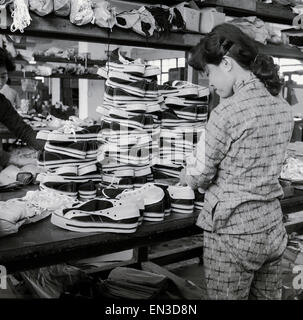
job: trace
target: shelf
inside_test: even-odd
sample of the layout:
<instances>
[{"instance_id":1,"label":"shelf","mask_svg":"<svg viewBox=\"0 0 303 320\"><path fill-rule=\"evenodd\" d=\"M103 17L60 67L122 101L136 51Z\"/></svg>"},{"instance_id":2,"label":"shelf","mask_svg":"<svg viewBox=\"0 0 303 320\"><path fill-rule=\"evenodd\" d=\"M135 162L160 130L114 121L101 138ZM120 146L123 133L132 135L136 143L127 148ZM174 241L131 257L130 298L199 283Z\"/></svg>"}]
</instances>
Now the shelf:
<instances>
[{"instance_id":1,"label":"shelf","mask_svg":"<svg viewBox=\"0 0 303 320\"><path fill-rule=\"evenodd\" d=\"M45 17L40 17L31 12L32 22L31 20L31 25L24 30L24 33L16 32L12 33L9 28L0 30L0 33L28 36L78 41L93 42L129 46L148 47L166 49L180 50L184 51L199 43L202 35L198 34L182 33L171 33L153 36L148 39L132 31L118 28L115 27L112 32L104 28L101 28L92 24L79 27L70 23L69 19L49 15ZM10 26L12 22L12 18L8 16L8 25Z\"/></svg>"},{"instance_id":2,"label":"shelf","mask_svg":"<svg viewBox=\"0 0 303 320\"><path fill-rule=\"evenodd\" d=\"M178 50L187 51L200 42L203 35L199 34L189 33L173 32L159 36L154 35L153 37L147 39L139 35L132 31L116 28L111 32L104 28L100 28L91 24L79 27L74 25L67 19L50 15L46 17L40 17L32 13L32 22L30 26L26 28L23 34L19 32L13 33L14 34L29 36L72 40L110 44L134 46ZM266 45L259 44L261 52L278 57L292 58L297 59L303 59L303 54L298 48L294 47L268 44L270 45ZM9 28L7 29L1 29L0 33L7 33L12 34ZM8 16L9 26L12 19Z\"/></svg>"},{"instance_id":3,"label":"shelf","mask_svg":"<svg viewBox=\"0 0 303 320\"><path fill-rule=\"evenodd\" d=\"M264 54L266 54L281 58L303 59L303 52L296 47L294 47L283 45L278 45L270 44L264 45L260 44L259 47L260 51Z\"/></svg>"},{"instance_id":4,"label":"shelf","mask_svg":"<svg viewBox=\"0 0 303 320\"><path fill-rule=\"evenodd\" d=\"M33 60L39 63L39 62L48 63L55 63L74 64L80 64L84 66L85 66L85 62L84 60L76 59L69 59L52 56L48 56L36 55ZM91 67L96 65L100 67L100 66L104 66L106 62L106 60L88 60L87 63L87 67ZM16 65L17 64L28 65L31 64L26 60L18 56L15 60Z\"/></svg>"},{"instance_id":5,"label":"shelf","mask_svg":"<svg viewBox=\"0 0 303 320\"><path fill-rule=\"evenodd\" d=\"M74 64L78 64L85 65L85 61L84 60L76 59L69 59L51 56L48 56L34 55L34 60L38 62L50 62L59 63ZM87 59L87 66L92 66L96 65L100 66L104 66L106 62L106 60L93 60L89 59L88 61Z\"/></svg>"},{"instance_id":6,"label":"shelf","mask_svg":"<svg viewBox=\"0 0 303 320\"><path fill-rule=\"evenodd\" d=\"M50 76L48 76L38 75L33 72L25 72L25 74L21 71L17 71L9 73L9 76L13 78L33 78L38 77L51 78L55 78L74 79L83 79L100 80L104 80L104 79L97 75L91 74L78 75L66 74L53 74Z\"/></svg>"},{"instance_id":7,"label":"shelf","mask_svg":"<svg viewBox=\"0 0 303 320\"><path fill-rule=\"evenodd\" d=\"M291 10L286 8L282 6L269 4L258 2L256 4L256 10L243 9L240 5L236 7L231 5L231 1L223 0L207 0L201 4L199 1L195 1L200 8L209 7L218 7L222 8L224 12L228 15L233 16L256 16L265 21L270 22L276 23L287 24L291 25L294 17L297 16ZM243 5L243 0L237 1Z\"/></svg>"}]
</instances>

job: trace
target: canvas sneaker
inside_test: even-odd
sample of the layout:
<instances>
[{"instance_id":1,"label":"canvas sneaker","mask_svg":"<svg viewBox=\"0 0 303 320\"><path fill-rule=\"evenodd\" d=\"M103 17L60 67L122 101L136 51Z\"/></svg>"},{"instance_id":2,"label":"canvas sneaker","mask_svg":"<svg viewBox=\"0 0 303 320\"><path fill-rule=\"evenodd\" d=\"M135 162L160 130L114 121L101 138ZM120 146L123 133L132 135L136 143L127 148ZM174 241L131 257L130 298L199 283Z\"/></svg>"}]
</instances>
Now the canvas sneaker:
<instances>
[{"instance_id":1,"label":"canvas sneaker","mask_svg":"<svg viewBox=\"0 0 303 320\"><path fill-rule=\"evenodd\" d=\"M208 107L203 105L191 105L193 106L182 107L178 106L174 106L166 107L166 111L175 113L180 119L186 119L194 121L198 121L202 120L206 118L207 120L208 111Z\"/></svg>"},{"instance_id":2,"label":"canvas sneaker","mask_svg":"<svg viewBox=\"0 0 303 320\"><path fill-rule=\"evenodd\" d=\"M136 204L139 210L140 216L138 221L139 225L141 225L143 221L144 212L145 208L144 204L144 200L140 195L128 192L128 196L127 200ZM126 191L122 189L115 188L111 188L107 187L108 188L103 188L101 192L101 197L105 197L107 199L120 199L121 195ZM122 198L124 198L123 195Z\"/></svg>"},{"instance_id":3,"label":"canvas sneaker","mask_svg":"<svg viewBox=\"0 0 303 320\"><path fill-rule=\"evenodd\" d=\"M148 179L147 176L142 176L140 177L134 177L133 179L134 183L134 187L135 189L140 188L147 183L148 183Z\"/></svg>"},{"instance_id":4,"label":"canvas sneaker","mask_svg":"<svg viewBox=\"0 0 303 320\"><path fill-rule=\"evenodd\" d=\"M110 70L129 73L132 74L139 75L143 75L145 71L145 64L143 63L139 60L135 60L122 55L119 48L116 48L111 54L109 60L110 61L106 63L106 67Z\"/></svg>"},{"instance_id":5,"label":"canvas sneaker","mask_svg":"<svg viewBox=\"0 0 303 320\"><path fill-rule=\"evenodd\" d=\"M143 75L143 77L148 78L157 76L161 74L161 71L159 67L151 65L146 64L145 71Z\"/></svg>"},{"instance_id":6,"label":"canvas sneaker","mask_svg":"<svg viewBox=\"0 0 303 320\"><path fill-rule=\"evenodd\" d=\"M168 189L168 185L158 183L154 184L159 187L164 191L165 195L165 204L164 202L165 208L165 217L170 216L171 212L171 202L168 190L166 189Z\"/></svg>"},{"instance_id":7,"label":"canvas sneaker","mask_svg":"<svg viewBox=\"0 0 303 320\"><path fill-rule=\"evenodd\" d=\"M133 189L134 185L133 178L131 177L117 177L113 175L109 174L103 174L102 177L102 186L108 186L113 185L121 189Z\"/></svg>"},{"instance_id":8,"label":"canvas sneaker","mask_svg":"<svg viewBox=\"0 0 303 320\"><path fill-rule=\"evenodd\" d=\"M65 166L57 168L55 171L55 172L57 175L68 176L72 176L70 177L77 176L78 174L78 167L74 165L68 165L70 166Z\"/></svg>"},{"instance_id":9,"label":"canvas sneaker","mask_svg":"<svg viewBox=\"0 0 303 320\"><path fill-rule=\"evenodd\" d=\"M78 193L77 191L77 187L76 183L72 182L53 182L48 181L40 183L40 189L43 190L55 191L59 193L60 194L72 197L77 197Z\"/></svg>"},{"instance_id":10,"label":"canvas sneaker","mask_svg":"<svg viewBox=\"0 0 303 320\"><path fill-rule=\"evenodd\" d=\"M82 128L81 130L69 132L62 132L62 130L55 130L49 133L48 136L48 141L59 142L67 142L71 141L75 142L84 141L98 140L98 136L101 131L101 129L100 125L94 125L86 128Z\"/></svg>"},{"instance_id":11,"label":"canvas sneaker","mask_svg":"<svg viewBox=\"0 0 303 320\"><path fill-rule=\"evenodd\" d=\"M159 93L163 95L165 97L171 97L169 96L178 97L197 97L198 95L198 91L197 87L193 86L183 86L179 85L179 86L170 85L169 83L165 83L165 84L159 86Z\"/></svg>"},{"instance_id":12,"label":"canvas sneaker","mask_svg":"<svg viewBox=\"0 0 303 320\"><path fill-rule=\"evenodd\" d=\"M87 145L85 141L77 142L59 142L61 143L55 142L51 142L47 141L44 147L45 150L54 153L61 154L69 156L73 158L84 159L86 158L86 153Z\"/></svg>"},{"instance_id":13,"label":"canvas sneaker","mask_svg":"<svg viewBox=\"0 0 303 320\"><path fill-rule=\"evenodd\" d=\"M153 98L158 98L159 94L158 90L158 86L156 82L148 82L145 80L143 80L135 82L125 83L121 83L115 82L109 79L108 79L105 84L108 87L115 89L120 89L132 95L140 97Z\"/></svg>"},{"instance_id":14,"label":"canvas sneaker","mask_svg":"<svg viewBox=\"0 0 303 320\"><path fill-rule=\"evenodd\" d=\"M91 159L82 159L72 158L69 156L46 151L40 151L38 155L38 166L43 167L49 169L53 169L57 168L61 166L69 166L73 164L79 165L87 163L91 161Z\"/></svg>"},{"instance_id":15,"label":"canvas sneaker","mask_svg":"<svg viewBox=\"0 0 303 320\"><path fill-rule=\"evenodd\" d=\"M48 136L51 131L49 130L40 130L37 132L36 139L44 140L46 141L48 140Z\"/></svg>"},{"instance_id":16,"label":"canvas sneaker","mask_svg":"<svg viewBox=\"0 0 303 320\"><path fill-rule=\"evenodd\" d=\"M180 91L184 90L184 92L188 92L183 96L195 96L199 98L207 96L209 96L210 92L209 88L193 84L189 82L185 81L177 80L175 80L171 82L172 87L174 87L180 89ZM197 94L193 94L194 90L190 91L190 89L194 89L194 87L197 91ZM190 95L189 92L192 92ZM185 90L188 89L188 91Z\"/></svg>"},{"instance_id":17,"label":"canvas sneaker","mask_svg":"<svg viewBox=\"0 0 303 320\"><path fill-rule=\"evenodd\" d=\"M97 191L96 187L94 182L90 180L90 181L87 182L80 185L78 189L79 198L82 200L88 200L93 199L96 197Z\"/></svg>"},{"instance_id":18,"label":"canvas sneaker","mask_svg":"<svg viewBox=\"0 0 303 320\"><path fill-rule=\"evenodd\" d=\"M209 106L208 105L208 100L207 96L205 99L189 99L178 97L170 96L165 99L165 105L166 105L170 107L184 107L197 106L201 105L205 107Z\"/></svg>"},{"instance_id":19,"label":"canvas sneaker","mask_svg":"<svg viewBox=\"0 0 303 320\"><path fill-rule=\"evenodd\" d=\"M178 214L188 214L193 213L194 207L195 196L194 192L190 187L186 186L169 186L167 190L169 194L171 200L171 204L172 212Z\"/></svg>"},{"instance_id":20,"label":"canvas sneaker","mask_svg":"<svg viewBox=\"0 0 303 320\"><path fill-rule=\"evenodd\" d=\"M160 92L154 90L150 90L150 94L148 95L145 93L138 93L137 89L132 90L132 91L120 88L121 87L116 86L112 86L106 85L105 89L104 100L110 104L114 104L118 102L122 104L131 103L140 103L142 104L144 102L148 103L155 102L157 103L162 100L159 98L160 94ZM140 85L142 90L144 88L142 83L138 84L137 82L138 87Z\"/></svg>"},{"instance_id":21,"label":"canvas sneaker","mask_svg":"<svg viewBox=\"0 0 303 320\"><path fill-rule=\"evenodd\" d=\"M122 233L133 233L137 230L140 213L137 204L127 201L104 199L95 199L74 206L70 208L55 211L51 217L51 223L61 228L78 232L99 232Z\"/></svg>"},{"instance_id":22,"label":"canvas sneaker","mask_svg":"<svg viewBox=\"0 0 303 320\"><path fill-rule=\"evenodd\" d=\"M115 83L120 84L129 84L138 82L143 81L147 83L153 81L152 79L146 78L142 76L137 76L123 72L115 71L106 69L105 67L102 67L98 69L98 75Z\"/></svg>"},{"instance_id":23,"label":"canvas sneaker","mask_svg":"<svg viewBox=\"0 0 303 320\"><path fill-rule=\"evenodd\" d=\"M141 115L129 117L128 119L125 119L121 117L118 115L105 116L103 119L103 120L108 122L112 124L111 125L110 128L114 130L121 127L133 129L139 129L139 130L143 128L145 121L145 117L142 113Z\"/></svg>"},{"instance_id":24,"label":"canvas sneaker","mask_svg":"<svg viewBox=\"0 0 303 320\"><path fill-rule=\"evenodd\" d=\"M99 145L99 143L95 141L87 141L87 145L86 156L87 159L95 159L97 158L97 154Z\"/></svg>"},{"instance_id":25,"label":"canvas sneaker","mask_svg":"<svg viewBox=\"0 0 303 320\"><path fill-rule=\"evenodd\" d=\"M158 187L152 183L148 183L138 189L134 190L125 191L119 195L119 199L125 199L133 197L137 197L139 199L144 199L144 213L143 220L146 221L156 222L157 221L163 221L165 213L165 204L164 206L165 198L165 194L162 188Z\"/></svg>"}]
</instances>

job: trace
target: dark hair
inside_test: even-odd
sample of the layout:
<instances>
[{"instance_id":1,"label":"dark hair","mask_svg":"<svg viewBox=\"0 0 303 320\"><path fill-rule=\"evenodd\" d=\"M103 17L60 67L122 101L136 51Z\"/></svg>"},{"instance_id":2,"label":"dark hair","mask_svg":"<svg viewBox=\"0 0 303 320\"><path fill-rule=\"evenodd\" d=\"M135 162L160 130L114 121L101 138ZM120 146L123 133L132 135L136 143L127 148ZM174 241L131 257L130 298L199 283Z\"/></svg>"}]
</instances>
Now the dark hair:
<instances>
[{"instance_id":1,"label":"dark hair","mask_svg":"<svg viewBox=\"0 0 303 320\"><path fill-rule=\"evenodd\" d=\"M189 61L189 65L198 70L204 70L206 64L210 64L219 65L225 55L232 57L244 69L252 71L264 84L268 91L274 96L278 95L281 89L282 85L278 72L279 68L274 62L272 57L258 53L258 45L256 41L251 38L235 25L225 23L217 26L200 41L200 43L191 50L191 56Z\"/></svg>"},{"instance_id":2,"label":"dark hair","mask_svg":"<svg viewBox=\"0 0 303 320\"><path fill-rule=\"evenodd\" d=\"M6 71L14 71L15 69L15 65L13 61L13 59L9 53L4 49L0 47L0 67L4 67L8 70Z\"/></svg>"}]
</instances>

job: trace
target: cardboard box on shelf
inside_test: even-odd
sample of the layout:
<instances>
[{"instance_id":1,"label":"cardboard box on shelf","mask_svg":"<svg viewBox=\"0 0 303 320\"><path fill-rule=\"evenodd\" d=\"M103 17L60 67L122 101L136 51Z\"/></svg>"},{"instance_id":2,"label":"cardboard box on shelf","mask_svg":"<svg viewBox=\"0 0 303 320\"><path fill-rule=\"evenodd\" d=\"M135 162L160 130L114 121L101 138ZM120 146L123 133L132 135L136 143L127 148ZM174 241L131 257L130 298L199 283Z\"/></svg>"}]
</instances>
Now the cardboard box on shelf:
<instances>
[{"instance_id":1,"label":"cardboard box on shelf","mask_svg":"<svg viewBox=\"0 0 303 320\"><path fill-rule=\"evenodd\" d=\"M190 8L184 6L182 7L178 7L179 10L185 22L185 30L188 31L196 32L200 32L201 14L198 10Z\"/></svg>"},{"instance_id":2,"label":"cardboard box on shelf","mask_svg":"<svg viewBox=\"0 0 303 320\"><path fill-rule=\"evenodd\" d=\"M209 33L216 26L225 22L226 17L224 13L219 12L214 8L206 8L201 10L201 20L200 27L199 31L202 33Z\"/></svg>"},{"instance_id":3,"label":"cardboard box on shelf","mask_svg":"<svg viewBox=\"0 0 303 320\"><path fill-rule=\"evenodd\" d=\"M200 9L193 0L188 2L183 2L176 6L176 7L180 12L186 25L185 28L186 31L196 32L200 33L201 14Z\"/></svg>"}]
</instances>

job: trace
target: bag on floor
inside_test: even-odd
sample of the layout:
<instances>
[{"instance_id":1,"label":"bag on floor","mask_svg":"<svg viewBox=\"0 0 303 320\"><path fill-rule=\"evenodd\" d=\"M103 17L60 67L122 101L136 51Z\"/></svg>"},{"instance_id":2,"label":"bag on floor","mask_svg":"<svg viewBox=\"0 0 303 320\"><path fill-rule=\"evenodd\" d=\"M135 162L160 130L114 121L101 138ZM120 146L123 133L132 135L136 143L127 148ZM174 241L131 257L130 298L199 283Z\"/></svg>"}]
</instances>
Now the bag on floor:
<instances>
[{"instance_id":1,"label":"bag on floor","mask_svg":"<svg viewBox=\"0 0 303 320\"><path fill-rule=\"evenodd\" d=\"M165 276L156 274L146 271L123 267L117 267L111 271L107 279L101 283L103 297L121 299L125 298L130 299L152 299L156 297L167 288L168 284L168 280Z\"/></svg>"},{"instance_id":2,"label":"bag on floor","mask_svg":"<svg viewBox=\"0 0 303 320\"><path fill-rule=\"evenodd\" d=\"M29 0L29 6L30 10L34 12L40 16L44 16L50 14L54 9L54 0Z\"/></svg>"},{"instance_id":3,"label":"bag on floor","mask_svg":"<svg viewBox=\"0 0 303 320\"><path fill-rule=\"evenodd\" d=\"M59 298L64 291L70 286L85 278L86 276L81 270L75 267L65 264L57 264L59 265L54 265L37 269L30 270L19 273L25 281L30 290L37 296L41 298Z\"/></svg>"},{"instance_id":4,"label":"bag on floor","mask_svg":"<svg viewBox=\"0 0 303 320\"><path fill-rule=\"evenodd\" d=\"M54 11L55 15L60 16L61 16L65 17L70 15L71 9L71 0L54 0Z\"/></svg>"}]
</instances>

